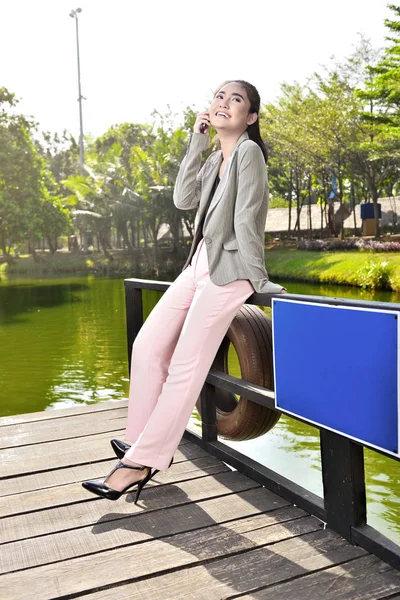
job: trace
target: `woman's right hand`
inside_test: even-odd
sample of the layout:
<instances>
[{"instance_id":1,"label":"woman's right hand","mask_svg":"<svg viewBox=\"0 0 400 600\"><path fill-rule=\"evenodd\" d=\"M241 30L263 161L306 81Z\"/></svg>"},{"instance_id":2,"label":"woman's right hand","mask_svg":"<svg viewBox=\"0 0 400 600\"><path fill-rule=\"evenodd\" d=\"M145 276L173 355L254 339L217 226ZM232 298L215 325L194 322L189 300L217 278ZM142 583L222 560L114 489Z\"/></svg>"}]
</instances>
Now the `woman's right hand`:
<instances>
[{"instance_id":1,"label":"woman's right hand","mask_svg":"<svg viewBox=\"0 0 400 600\"><path fill-rule=\"evenodd\" d=\"M194 132L197 133L203 133L207 135L209 135L210 120L209 113L208 111L204 111L200 113L197 116L194 126ZM202 131L201 130L201 125L205 124L206 128Z\"/></svg>"}]
</instances>

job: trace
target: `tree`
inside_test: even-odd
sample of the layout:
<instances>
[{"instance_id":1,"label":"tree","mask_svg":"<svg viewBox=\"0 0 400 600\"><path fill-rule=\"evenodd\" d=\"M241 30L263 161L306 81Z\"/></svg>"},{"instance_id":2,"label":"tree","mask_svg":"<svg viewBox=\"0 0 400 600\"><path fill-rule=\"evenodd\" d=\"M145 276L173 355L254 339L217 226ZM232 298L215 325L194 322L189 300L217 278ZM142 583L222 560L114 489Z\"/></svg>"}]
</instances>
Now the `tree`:
<instances>
[{"instance_id":1,"label":"tree","mask_svg":"<svg viewBox=\"0 0 400 600\"><path fill-rule=\"evenodd\" d=\"M382 58L376 64L367 64L364 86L358 90L358 95L364 103L364 108L361 117L364 139L357 149L359 153L359 167L365 176L371 195L374 206L374 213L376 225L376 237L380 237L379 227L378 202L379 192L389 178L396 177L399 169L400 149L400 20L395 20L385 19L385 25L394 36L385 38L390 44L384 49ZM398 19L400 19L400 7L392 4L390 8Z\"/></svg>"},{"instance_id":2,"label":"tree","mask_svg":"<svg viewBox=\"0 0 400 600\"><path fill-rule=\"evenodd\" d=\"M310 199L310 179L312 171L318 159L314 148L315 142L308 124L311 120L309 116L311 98L310 91L306 88L297 84L293 85L283 84L281 88L282 94L276 105L270 104L265 107L265 111L260 117L260 121L262 136L266 141L270 155L270 187L271 193L287 198L289 205L289 213L288 232L292 231L292 200L296 201L296 219L293 231L297 230L297 236L301 235L300 217L302 208L306 199Z\"/></svg>"},{"instance_id":3,"label":"tree","mask_svg":"<svg viewBox=\"0 0 400 600\"><path fill-rule=\"evenodd\" d=\"M14 94L10 93L6 88L0 88L0 246L7 260L11 261L11 248L25 240L29 240L33 253L35 242L43 236L46 228L50 231L49 226L50 210L58 224L57 232L61 232L67 224L67 216L62 210L57 187L55 182L47 168L45 162L33 140L33 135L36 131L36 126L32 119L16 113L17 101Z\"/></svg>"}]
</instances>

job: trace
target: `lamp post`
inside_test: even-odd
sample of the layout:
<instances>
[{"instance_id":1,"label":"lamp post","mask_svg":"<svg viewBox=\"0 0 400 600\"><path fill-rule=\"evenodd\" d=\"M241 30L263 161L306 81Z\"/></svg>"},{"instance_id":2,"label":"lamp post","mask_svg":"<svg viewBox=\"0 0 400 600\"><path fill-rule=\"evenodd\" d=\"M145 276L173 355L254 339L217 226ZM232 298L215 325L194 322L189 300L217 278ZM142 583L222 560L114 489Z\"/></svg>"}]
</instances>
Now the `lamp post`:
<instances>
[{"instance_id":1,"label":"lamp post","mask_svg":"<svg viewBox=\"0 0 400 600\"><path fill-rule=\"evenodd\" d=\"M75 19L76 23L76 35L77 57L78 86L79 117L80 123L80 165L81 175L85 174L84 173L84 155L83 132L83 127L82 104L81 82L80 75L80 64L79 41L79 34L78 17L78 13L82 12L82 8L78 8L71 11L69 16Z\"/></svg>"}]
</instances>

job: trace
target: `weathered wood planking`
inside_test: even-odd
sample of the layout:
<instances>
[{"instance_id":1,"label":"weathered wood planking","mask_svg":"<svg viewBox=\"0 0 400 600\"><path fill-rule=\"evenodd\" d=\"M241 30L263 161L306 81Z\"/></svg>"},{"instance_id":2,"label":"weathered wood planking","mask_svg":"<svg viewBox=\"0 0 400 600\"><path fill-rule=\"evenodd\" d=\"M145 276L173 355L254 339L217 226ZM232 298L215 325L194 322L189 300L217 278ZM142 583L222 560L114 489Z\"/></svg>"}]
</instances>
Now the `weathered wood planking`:
<instances>
[{"instance_id":1,"label":"weathered wood planking","mask_svg":"<svg viewBox=\"0 0 400 600\"><path fill-rule=\"evenodd\" d=\"M101 591L85 596L85 600L165 600L217 600L235 598L243 600L326 600L378 600L388 598L392 600L400 596L391 594L389 590L398 589L399 584L397 574L388 565L386 569L378 567L379 559L369 556L344 561L338 566L327 568L318 556L314 569L319 572L309 574L305 569L303 575L294 561L292 565L287 565L295 578L287 582L279 583L280 577L287 576L287 572L282 573L278 565L273 563L269 554L261 549L227 559L218 560L203 566L197 566L164 575ZM243 589L251 590L263 581L266 586L259 592L240 594ZM276 546L278 554L283 544Z\"/></svg>"},{"instance_id":2,"label":"weathered wood planking","mask_svg":"<svg viewBox=\"0 0 400 600\"><path fill-rule=\"evenodd\" d=\"M50 470L100 461L110 459L114 454L109 443L110 437L122 436L125 430L119 430L112 433L95 434L84 438L69 438L65 440L48 442L29 446L10 448L1 451L1 477L16 476L43 470ZM206 456L207 452L199 450L192 444L184 444L181 448L182 453L188 461L193 457Z\"/></svg>"},{"instance_id":3,"label":"weathered wood planking","mask_svg":"<svg viewBox=\"0 0 400 600\"><path fill-rule=\"evenodd\" d=\"M315 573L308 574L298 579L276 585L249 595L239 596L242 600L286 600L291 597L300 600L308 600L312 598L322 598L326 600L377 600L389 598L393 600L400 596L391 594L399 590L400 582L400 572L393 570L390 566L383 563L376 557L368 555L338 566L327 568Z\"/></svg>"},{"instance_id":4,"label":"weathered wood planking","mask_svg":"<svg viewBox=\"0 0 400 600\"><path fill-rule=\"evenodd\" d=\"M125 398L121 400L117 400L97 403L90 405L75 406L70 408L62 409L58 409L10 416L2 417L0 419L0 428L21 423L38 422L44 421L48 419L56 419L68 416L75 416L79 414L86 414L91 415L98 412L103 412L121 408L128 406L128 402Z\"/></svg>"},{"instance_id":5,"label":"weathered wood planking","mask_svg":"<svg viewBox=\"0 0 400 600\"><path fill-rule=\"evenodd\" d=\"M72 416L44 421L37 428L37 422L33 423L25 423L9 426L1 430L0 448L2 449L53 441L64 440L70 438L88 436L99 433L104 433L116 431L124 431L126 424L126 408L111 411L115 414L111 416L102 412L95 413L89 420L87 415Z\"/></svg>"},{"instance_id":6,"label":"weathered wood planking","mask_svg":"<svg viewBox=\"0 0 400 600\"><path fill-rule=\"evenodd\" d=\"M288 507L284 500L277 502L274 494L268 493L260 487L224 498L224 502L219 498L179 506L175 506L159 511L139 513L133 517L129 515L121 519L117 514L105 514L93 525L82 527L79 531L75 529L27 539L2 545L3 557L1 567L2 573L82 556L144 541L156 539L198 529L219 525L252 516L259 517L253 522L258 528L294 520L307 515L297 507ZM262 510L271 514L260 515Z\"/></svg>"},{"instance_id":7,"label":"weathered wood planking","mask_svg":"<svg viewBox=\"0 0 400 600\"><path fill-rule=\"evenodd\" d=\"M88 479L105 477L115 464L115 458L109 461L72 468L74 478L73 482L41 488L21 494L17 499L11 494L0 497L0 518L54 507L72 503L82 500L88 500L88 492L81 487L81 481ZM211 456L207 456L196 460L176 462L168 471L161 472L149 482L147 490L151 486L170 484L231 470L227 466Z\"/></svg>"},{"instance_id":8,"label":"weathered wood planking","mask_svg":"<svg viewBox=\"0 0 400 600\"><path fill-rule=\"evenodd\" d=\"M124 437L126 401L0 419L0 440L2 468L0 480L0 503L1 561L0 596L11 600L83 597L87 599L132 600L219 600L233 598L316 600L383 600L400 596L400 573L333 533L322 529L320 522L226 465L186 440L182 440L169 470L158 474L144 491L137 507L133 503L133 494L126 494L116 503L91 496L81 486L81 480L105 476L116 460L108 441L112 437Z\"/></svg>"},{"instance_id":9,"label":"weathered wood planking","mask_svg":"<svg viewBox=\"0 0 400 600\"><path fill-rule=\"evenodd\" d=\"M106 472L108 473L115 464L116 459L114 453L110 450L109 458L103 459L98 462L74 465L61 469L56 468L29 474L24 474L12 478L0 479L0 495L5 496L13 494L32 491L85 480L102 476ZM202 458L209 460L211 457L205 451L198 447L189 448L184 445L180 445L174 455L174 467L183 462L188 463L181 468L191 470L196 468L196 463L190 463L180 449L185 446L185 453L191 452L191 461L196 461ZM166 477L168 472L162 474L158 474L156 478Z\"/></svg>"},{"instance_id":10,"label":"weathered wood planking","mask_svg":"<svg viewBox=\"0 0 400 600\"><path fill-rule=\"evenodd\" d=\"M45 600L69 594L76 594L123 582L131 582L135 579L157 575L170 570L207 563L206 568L215 582L223 582L225 598L227 587L236 592L254 589L255 581L272 583L280 581L333 564L347 561L365 553L362 549L352 546L331 532L316 530L318 526L314 518L306 517L282 525L278 524L267 527L251 527L252 518L164 538L83 557L3 575L1 581L3 595L14 600L30 600L35 597ZM192 578L189 572L186 579L186 586L190 583L193 598ZM153 598L166 600L164 595ZM215 559L223 559L216 564Z\"/></svg>"},{"instance_id":11,"label":"weathered wood planking","mask_svg":"<svg viewBox=\"0 0 400 600\"><path fill-rule=\"evenodd\" d=\"M137 505L133 504L134 494L126 494L116 503L87 494L87 501L79 502L36 512L33 519L33 513L26 513L13 517L7 517L1 520L1 538L2 542L16 541L22 539L90 525L95 525L99 520L120 519L128 515L140 514L143 510L152 511L163 509L173 505L183 505L189 502L198 502L205 498L222 497L226 496L259 486L257 483L238 473L229 471L218 474L212 477L203 477L165 486L160 494L159 486L153 486L145 489Z\"/></svg>"}]
</instances>

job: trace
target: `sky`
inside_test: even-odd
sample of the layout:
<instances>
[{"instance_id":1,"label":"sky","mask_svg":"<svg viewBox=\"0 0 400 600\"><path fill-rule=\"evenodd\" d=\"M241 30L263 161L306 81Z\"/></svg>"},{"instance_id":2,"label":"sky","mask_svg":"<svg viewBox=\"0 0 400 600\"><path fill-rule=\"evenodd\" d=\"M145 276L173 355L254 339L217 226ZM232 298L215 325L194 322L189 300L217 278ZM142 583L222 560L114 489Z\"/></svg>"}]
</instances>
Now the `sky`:
<instances>
[{"instance_id":1,"label":"sky","mask_svg":"<svg viewBox=\"0 0 400 600\"><path fill-rule=\"evenodd\" d=\"M207 108L214 89L225 79L245 79L257 86L263 102L273 101L278 96L281 83L305 82L308 76L329 64L332 56L340 60L352 53L360 32L369 38L375 47L383 46L385 34L384 19L392 16L387 0L235 0L224 1L162 0L112 0L78 0L76 5L70 0L0 0L0 86L5 86L20 99L19 111L33 116L42 130L55 131L68 130L77 135L79 128L75 20L69 16L71 9L82 8L79 18L79 30L84 131L95 136L101 135L112 125L123 122L150 123L153 108L164 114L169 106L179 116L188 105L199 111Z\"/></svg>"}]
</instances>

